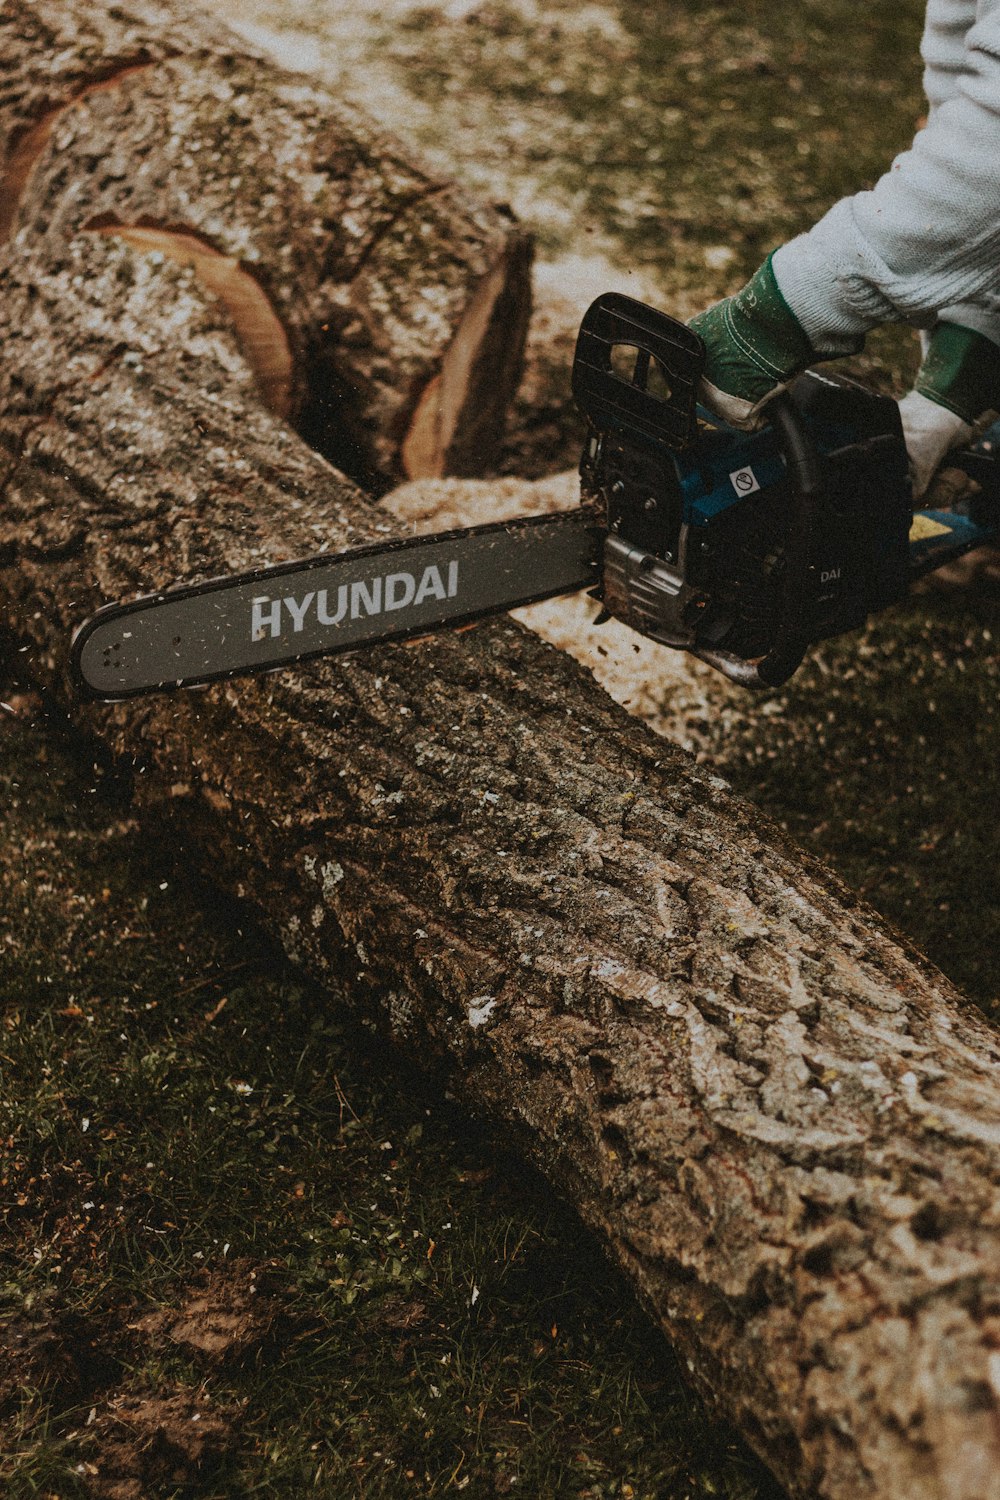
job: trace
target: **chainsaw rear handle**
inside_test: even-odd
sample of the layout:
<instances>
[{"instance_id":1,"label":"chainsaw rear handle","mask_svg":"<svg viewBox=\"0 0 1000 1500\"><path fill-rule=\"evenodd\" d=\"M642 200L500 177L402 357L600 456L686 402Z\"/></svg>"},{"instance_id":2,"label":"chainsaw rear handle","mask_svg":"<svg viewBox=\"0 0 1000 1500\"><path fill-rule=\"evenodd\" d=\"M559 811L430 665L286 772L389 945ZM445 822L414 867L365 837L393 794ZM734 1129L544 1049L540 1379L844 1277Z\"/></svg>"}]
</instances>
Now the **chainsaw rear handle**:
<instances>
[{"instance_id":1,"label":"chainsaw rear handle","mask_svg":"<svg viewBox=\"0 0 1000 1500\"><path fill-rule=\"evenodd\" d=\"M764 411L775 432L792 482L794 498L786 556L785 577L775 641L767 655L755 662L712 647L693 646L692 653L742 687L762 689L779 687L791 677L802 662L809 644L804 628L806 586L811 562L813 537L822 487L821 467L818 456L792 399L784 392L769 401Z\"/></svg>"}]
</instances>

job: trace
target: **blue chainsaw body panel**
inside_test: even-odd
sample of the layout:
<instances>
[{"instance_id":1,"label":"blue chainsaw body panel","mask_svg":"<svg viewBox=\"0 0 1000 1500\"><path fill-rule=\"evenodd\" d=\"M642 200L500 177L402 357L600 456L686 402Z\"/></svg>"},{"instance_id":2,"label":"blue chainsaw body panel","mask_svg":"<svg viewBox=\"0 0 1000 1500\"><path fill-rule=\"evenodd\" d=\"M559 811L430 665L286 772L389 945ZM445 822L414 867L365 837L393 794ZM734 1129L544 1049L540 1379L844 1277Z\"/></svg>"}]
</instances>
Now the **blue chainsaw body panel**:
<instances>
[{"instance_id":1,"label":"blue chainsaw body panel","mask_svg":"<svg viewBox=\"0 0 1000 1500\"><path fill-rule=\"evenodd\" d=\"M709 527L725 513L748 501L763 505L769 493L786 482L786 466L775 432L769 426L752 433L740 432L699 408L699 436L697 448L672 455L683 503L683 522L695 528ZM911 577L916 577L941 566L965 552L996 541L1000 528L954 511L923 510L916 512L907 542ZM822 459L849 448L857 439L851 427L835 422L805 422L806 427ZM990 457L1000 454L1000 421L975 444L971 452ZM903 482L902 472L896 474L897 486Z\"/></svg>"}]
</instances>

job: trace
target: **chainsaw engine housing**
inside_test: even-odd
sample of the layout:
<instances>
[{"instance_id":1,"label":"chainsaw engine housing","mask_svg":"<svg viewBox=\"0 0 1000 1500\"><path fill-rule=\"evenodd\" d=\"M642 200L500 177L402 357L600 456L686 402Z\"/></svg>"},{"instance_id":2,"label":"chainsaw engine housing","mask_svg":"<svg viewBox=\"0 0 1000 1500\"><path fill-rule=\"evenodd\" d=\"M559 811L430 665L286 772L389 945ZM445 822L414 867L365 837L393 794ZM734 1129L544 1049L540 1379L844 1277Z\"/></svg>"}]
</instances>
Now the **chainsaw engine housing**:
<instances>
[{"instance_id":1,"label":"chainsaw engine housing","mask_svg":"<svg viewBox=\"0 0 1000 1500\"><path fill-rule=\"evenodd\" d=\"M693 404L704 355L699 342L687 327L626 298L608 297L595 304L595 323L578 345L573 390L590 423L580 468L584 499L605 509L608 529L600 593L607 611L657 641L752 661L773 650L778 632L788 630L788 599L794 599L794 629L803 645L857 627L873 612L905 596L909 581L909 532L913 506L898 405L844 378L811 371L796 379L784 401L786 432L771 422L751 434L737 431ZM820 480L810 501L806 536L792 536L800 510L801 466L792 460L786 433L790 421ZM642 409L631 406L636 389L642 392ZM652 417L657 402L664 413L659 426Z\"/></svg>"}]
</instances>

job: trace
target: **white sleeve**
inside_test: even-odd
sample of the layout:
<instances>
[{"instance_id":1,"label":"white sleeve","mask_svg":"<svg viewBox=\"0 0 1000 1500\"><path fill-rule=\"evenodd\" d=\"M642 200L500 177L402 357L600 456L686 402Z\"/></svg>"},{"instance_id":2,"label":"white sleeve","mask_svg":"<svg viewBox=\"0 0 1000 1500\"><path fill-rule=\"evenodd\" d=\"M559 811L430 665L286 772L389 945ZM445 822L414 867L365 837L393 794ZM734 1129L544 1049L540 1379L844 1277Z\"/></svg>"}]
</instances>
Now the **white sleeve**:
<instances>
[{"instance_id":1,"label":"white sleeve","mask_svg":"<svg viewBox=\"0 0 1000 1500\"><path fill-rule=\"evenodd\" d=\"M923 78L925 92L931 112L957 94L961 75L965 67L966 38L977 19L976 0L928 0L921 49L921 56L925 66Z\"/></svg>"},{"instance_id":2,"label":"white sleeve","mask_svg":"<svg viewBox=\"0 0 1000 1500\"><path fill-rule=\"evenodd\" d=\"M776 251L772 267L783 295L817 350L837 350L882 322L907 321L926 328L944 313L1000 342L1000 0L979 0L979 19L966 35L961 71L946 75L955 91L935 108L927 126L872 189L839 201L814 228ZM935 38L945 36L945 18L960 8L957 0L935 0Z\"/></svg>"}]
</instances>

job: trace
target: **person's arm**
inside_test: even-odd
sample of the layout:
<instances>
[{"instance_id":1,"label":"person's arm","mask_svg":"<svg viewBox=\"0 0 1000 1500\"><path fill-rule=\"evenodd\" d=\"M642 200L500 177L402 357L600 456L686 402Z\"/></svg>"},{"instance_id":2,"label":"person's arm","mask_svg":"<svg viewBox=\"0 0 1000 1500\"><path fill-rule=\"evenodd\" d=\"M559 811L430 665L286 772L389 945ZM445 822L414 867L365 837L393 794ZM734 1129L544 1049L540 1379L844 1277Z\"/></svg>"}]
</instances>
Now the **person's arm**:
<instances>
[{"instance_id":1,"label":"person's arm","mask_svg":"<svg viewBox=\"0 0 1000 1500\"><path fill-rule=\"evenodd\" d=\"M873 188L837 203L813 229L782 246L774 256L773 269L782 294L810 341L863 335L870 328L887 321L910 321L922 327L960 306L964 325L995 339L1000 336L1000 7L994 0L988 12L969 31L955 93L936 108L927 126Z\"/></svg>"},{"instance_id":2,"label":"person's arm","mask_svg":"<svg viewBox=\"0 0 1000 1500\"><path fill-rule=\"evenodd\" d=\"M753 427L761 421L768 401L806 364L861 348L866 331L882 322L908 320L925 328L925 358L914 390L900 403L916 497L920 497L947 449L968 440L984 410L1000 408L1000 0L980 0L981 19L964 31L977 12L967 0L930 0L923 43L931 121L873 190L841 201L810 231L777 250L742 291L692 320L706 342L708 358L701 396L709 407L738 426Z\"/></svg>"},{"instance_id":3,"label":"person's arm","mask_svg":"<svg viewBox=\"0 0 1000 1500\"><path fill-rule=\"evenodd\" d=\"M961 78L965 68L966 37L977 21L977 0L928 0L920 55L925 65L923 83L931 115L939 107L957 95Z\"/></svg>"},{"instance_id":4,"label":"person's arm","mask_svg":"<svg viewBox=\"0 0 1000 1500\"><path fill-rule=\"evenodd\" d=\"M977 19L977 0L928 0L921 51L925 67L923 82L931 119L936 109L958 96L966 64L966 39ZM985 309L975 304L955 303L939 311L939 319L959 326L976 328L1000 344L1000 315L990 316Z\"/></svg>"}]
</instances>

